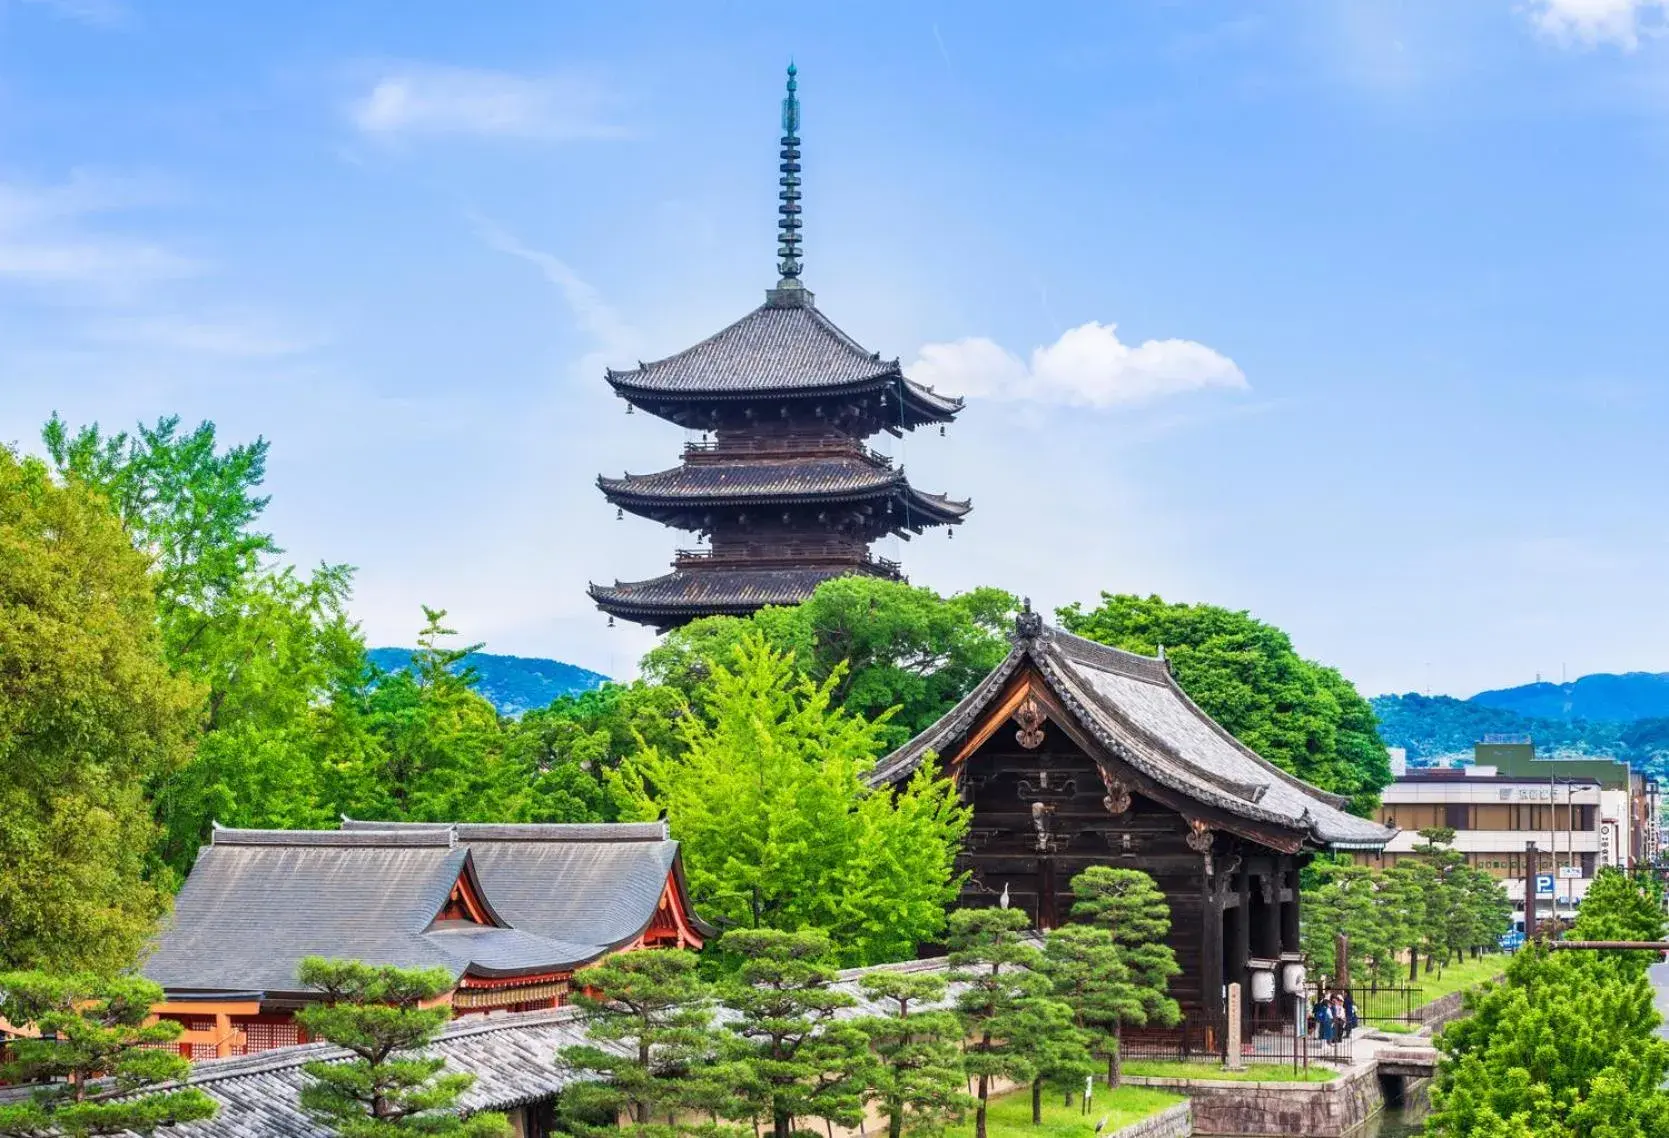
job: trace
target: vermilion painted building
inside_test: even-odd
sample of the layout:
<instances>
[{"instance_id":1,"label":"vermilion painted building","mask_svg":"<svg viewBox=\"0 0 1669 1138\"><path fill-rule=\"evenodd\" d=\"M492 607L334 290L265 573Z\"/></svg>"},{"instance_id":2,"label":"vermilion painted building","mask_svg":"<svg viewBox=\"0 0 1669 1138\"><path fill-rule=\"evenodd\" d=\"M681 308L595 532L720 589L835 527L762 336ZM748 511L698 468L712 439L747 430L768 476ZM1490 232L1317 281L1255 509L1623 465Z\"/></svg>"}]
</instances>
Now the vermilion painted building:
<instances>
[{"instance_id":1,"label":"vermilion painted building","mask_svg":"<svg viewBox=\"0 0 1669 1138\"><path fill-rule=\"evenodd\" d=\"M167 992L157 1013L187 1026L181 1045L192 1058L227 1057L304 1041L293 1013L316 996L296 980L299 962L309 956L357 959L376 964L447 969L456 979L447 999L458 1014L557 1007L564 1003L574 971L613 952L660 946L699 948L713 930L693 912L677 849L663 823L578 825L400 824L346 820L334 831L215 830L176 901L173 917L141 970Z\"/></svg>"}]
</instances>

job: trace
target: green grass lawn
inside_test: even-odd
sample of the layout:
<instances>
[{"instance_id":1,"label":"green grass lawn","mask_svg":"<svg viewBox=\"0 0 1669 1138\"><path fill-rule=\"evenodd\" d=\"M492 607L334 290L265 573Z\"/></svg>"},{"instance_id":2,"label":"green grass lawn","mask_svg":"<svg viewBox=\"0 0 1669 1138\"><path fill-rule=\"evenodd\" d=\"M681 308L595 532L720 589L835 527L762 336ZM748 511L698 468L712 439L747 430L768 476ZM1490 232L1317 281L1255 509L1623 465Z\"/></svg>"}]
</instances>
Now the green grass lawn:
<instances>
[{"instance_id":1,"label":"green grass lawn","mask_svg":"<svg viewBox=\"0 0 1669 1138\"><path fill-rule=\"evenodd\" d=\"M1420 1025L1401 1022L1389 1021L1391 1022L1369 1022L1372 1028L1387 1034L1412 1034L1420 1030Z\"/></svg>"},{"instance_id":2,"label":"green grass lawn","mask_svg":"<svg viewBox=\"0 0 1669 1138\"><path fill-rule=\"evenodd\" d=\"M1098 1086L1088 1113L1083 1113L1075 1095L1072 1107L1062 1106L1062 1093L1046 1090L1043 1096L1043 1123L1036 1127L1031 1122L1031 1090L1025 1088L993 1098L989 1102L988 1127L990 1138L1091 1138L1096 1123L1104 1117L1108 1119L1103 1135L1142 1119L1184 1100L1180 1096L1143 1087L1122 1087L1110 1092L1104 1086ZM963 1125L948 1132L954 1138L973 1135L974 1121L971 1111Z\"/></svg>"},{"instance_id":3,"label":"green grass lawn","mask_svg":"<svg viewBox=\"0 0 1669 1138\"><path fill-rule=\"evenodd\" d=\"M1472 988L1497 977L1504 972L1510 958L1506 954L1493 953L1477 959L1467 959L1446 967L1440 972L1422 973L1418 981L1411 984L1404 978L1399 978L1393 985L1406 985L1419 988L1420 995L1415 1006L1432 1002L1450 994ZM1413 1032L1419 1025L1408 1025L1393 1021L1381 1021L1368 1016L1366 1025L1388 1032Z\"/></svg>"},{"instance_id":4,"label":"green grass lawn","mask_svg":"<svg viewBox=\"0 0 1669 1138\"><path fill-rule=\"evenodd\" d=\"M1125 1074L1145 1077L1278 1082L1327 1082L1339 1077L1341 1071L1315 1066L1295 1070L1291 1064L1248 1064L1243 1071L1227 1071L1215 1061L1131 1060L1122 1064L1121 1070Z\"/></svg>"}]
</instances>

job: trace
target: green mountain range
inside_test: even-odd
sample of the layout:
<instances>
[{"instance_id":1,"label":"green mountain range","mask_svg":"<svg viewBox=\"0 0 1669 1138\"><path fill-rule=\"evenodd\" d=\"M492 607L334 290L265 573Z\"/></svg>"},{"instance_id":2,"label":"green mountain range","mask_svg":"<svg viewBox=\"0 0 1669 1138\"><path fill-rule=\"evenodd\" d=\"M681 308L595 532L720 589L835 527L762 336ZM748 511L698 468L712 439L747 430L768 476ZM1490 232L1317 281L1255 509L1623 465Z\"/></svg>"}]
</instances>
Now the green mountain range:
<instances>
[{"instance_id":1,"label":"green mountain range","mask_svg":"<svg viewBox=\"0 0 1669 1138\"><path fill-rule=\"evenodd\" d=\"M1378 696L1371 701L1380 719L1380 733L1388 745L1405 748L1412 762L1470 755L1473 744L1488 735L1529 735L1542 751L1553 753L1603 754L1624 759L1639 769L1661 774L1669 771L1669 673L1594 674L1563 684L1540 683L1484 692L1468 699L1412 694Z\"/></svg>"},{"instance_id":2,"label":"green mountain range","mask_svg":"<svg viewBox=\"0 0 1669 1138\"><path fill-rule=\"evenodd\" d=\"M462 661L462 666L473 668L478 676L477 690L504 715L515 716L536 708L544 707L560 696L592 690L607 682L608 677L573 665L549 659L473 652ZM385 671L396 671L409 666L413 650L406 648L384 647L369 650L368 655L373 664Z\"/></svg>"}]
</instances>

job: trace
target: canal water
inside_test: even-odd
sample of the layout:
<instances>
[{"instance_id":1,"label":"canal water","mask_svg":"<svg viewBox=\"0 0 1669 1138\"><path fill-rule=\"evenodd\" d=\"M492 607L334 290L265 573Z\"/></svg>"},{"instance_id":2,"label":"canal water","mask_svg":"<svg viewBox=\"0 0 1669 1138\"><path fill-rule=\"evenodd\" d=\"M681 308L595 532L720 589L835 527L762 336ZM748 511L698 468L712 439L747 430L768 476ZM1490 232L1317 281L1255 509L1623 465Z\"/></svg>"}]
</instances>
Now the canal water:
<instances>
[{"instance_id":1,"label":"canal water","mask_svg":"<svg viewBox=\"0 0 1669 1138\"><path fill-rule=\"evenodd\" d=\"M1424 1121L1429 1111L1429 1101L1426 1086L1422 1084L1401 1104L1388 1106L1351 1134L1348 1138L1413 1138L1424 1133Z\"/></svg>"}]
</instances>

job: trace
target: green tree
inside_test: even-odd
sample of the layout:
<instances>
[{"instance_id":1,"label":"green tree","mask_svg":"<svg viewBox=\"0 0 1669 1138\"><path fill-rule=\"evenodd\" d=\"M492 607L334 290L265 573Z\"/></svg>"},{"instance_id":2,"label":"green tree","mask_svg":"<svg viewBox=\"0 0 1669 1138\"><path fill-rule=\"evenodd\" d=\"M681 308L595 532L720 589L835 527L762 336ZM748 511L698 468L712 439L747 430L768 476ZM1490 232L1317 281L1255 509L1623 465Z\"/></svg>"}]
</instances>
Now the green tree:
<instances>
[{"instance_id":1,"label":"green tree","mask_svg":"<svg viewBox=\"0 0 1669 1138\"><path fill-rule=\"evenodd\" d=\"M1655 879L1634 877L1615 867L1603 867L1589 885L1572 932L1573 939L1604 940L1661 941L1665 932L1665 916ZM1653 960L1652 954L1632 953L1620 957L1631 965L1643 966Z\"/></svg>"},{"instance_id":2,"label":"green tree","mask_svg":"<svg viewBox=\"0 0 1669 1138\"><path fill-rule=\"evenodd\" d=\"M561 1105L570 1127L580 1132L613 1132L616 1116L630 1120L632 1131L647 1131L654 1120L700 1104L708 1098L696 1084L697 1071L711 1061L719 1046L711 1015L712 989L699 975L697 955L685 951L661 950L617 954L576 973L574 1002L585 1010L589 1043L563 1048L557 1059L564 1068L595 1075L598 1079L576 1082L564 1093ZM587 1126L586 1118L608 1117L608 1127Z\"/></svg>"},{"instance_id":3,"label":"green tree","mask_svg":"<svg viewBox=\"0 0 1669 1138\"><path fill-rule=\"evenodd\" d=\"M1408 955L1409 981L1418 981L1420 952L1432 914L1429 903L1434 891L1428 886L1432 868L1423 862L1403 857L1384 872L1381 895L1387 928L1393 939L1394 951L1406 950Z\"/></svg>"},{"instance_id":4,"label":"green tree","mask_svg":"<svg viewBox=\"0 0 1669 1138\"><path fill-rule=\"evenodd\" d=\"M739 1043L733 1069L740 1116L769 1120L773 1138L791 1138L795 1118L810 1117L855 1127L861 1118L864 1090L869 1081L867 1038L852 1022L840 1020L837 1013L856 1004L855 998L832 987L836 977L829 938L820 931L784 932L767 928L729 931L722 939L722 948L742 961L739 972L725 984L721 1000L735 1015L725 1025Z\"/></svg>"},{"instance_id":5,"label":"green tree","mask_svg":"<svg viewBox=\"0 0 1669 1138\"><path fill-rule=\"evenodd\" d=\"M203 695L196 685L169 672L155 622L155 602L144 557L134 551L120 525L94 494L78 484L57 484L44 465L0 447L0 818L0 966L112 972L130 966L165 905L164 894L145 876L146 854L156 833L144 793L145 782L166 777L189 759L191 735Z\"/></svg>"},{"instance_id":6,"label":"green tree","mask_svg":"<svg viewBox=\"0 0 1669 1138\"><path fill-rule=\"evenodd\" d=\"M651 747L629 758L609 777L623 816L649 820L664 815L683 847L692 893L704 913L722 923L745 928L818 929L830 934L846 966L913 958L918 943L932 940L943 928L944 910L961 884L952 869L969 816L952 785L927 764L898 792L870 790L863 781L880 748L880 724L834 706L833 679L816 684L799 679L790 659L751 636L735 649L732 667L713 665L703 714L684 715L679 724L683 753L670 753Z\"/></svg>"},{"instance_id":7,"label":"green tree","mask_svg":"<svg viewBox=\"0 0 1669 1138\"><path fill-rule=\"evenodd\" d=\"M1342 933L1349 937L1351 976L1337 979L1338 984L1380 983L1391 978L1395 964L1392 926L1388 923L1383 897L1383 875L1370 867L1345 864L1318 865L1315 885L1303 892L1301 944L1306 956L1331 970L1336 935Z\"/></svg>"},{"instance_id":8,"label":"green tree","mask_svg":"<svg viewBox=\"0 0 1669 1138\"><path fill-rule=\"evenodd\" d=\"M956 1014L946 1007L948 982L942 974L882 971L872 971L860 978L859 985L865 999L883 1010L856 1022L867 1038L874 1060L865 1099L878 1104L888 1120L888 1138L900 1138L907 1120L912 1134L930 1138L942 1134L947 1124L959 1121L970 1100L962 1091L961 1026Z\"/></svg>"},{"instance_id":9,"label":"green tree","mask_svg":"<svg viewBox=\"0 0 1669 1138\"><path fill-rule=\"evenodd\" d=\"M1173 950L1165 943L1171 924L1168 902L1151 877L1142 871L1093 865L1072 879L1071 887L1074 895L1073 916L1108 930L1128 978L1128 989L1119 992L1108 1059L1107 1085L1119 1086L1119 1048L1123 1027L1150 1024L1174 1024L1180 1020L1180 1007L1167 994L1170 978L1180 973Z\"/></svg>"},{"instance_id":10,"label":"green tree","mask_svg":"<svg viewBox=\"0 0 1669 1138\"><path fill-rule=\"evenodd\" d=\"M39 972L0 973L0 1014L11 1026L32 1028L33 1036L20 1035L7 1041L8 1058L0 1067L0 1079L9 1085L44 1084L31 1098L0 1103L0 1135L34 1138L49 1134L77 1138L133 1132L149 1135L160 1127L211 1118L217 1105L199 1089L180 1086L190 1065L169 1046L183 1030L180 1024L162 1020L148 1023L151 1007L162 999L162 988L137 977L104 978L86 974L55 976Z\"/></svg>"},{"instance_id":11,"label":"green tree","mask_svg":"<svg viewBox=\"0 0 1669 1138\"><path fill-rule=\"evenodd\" d=\"M1087 611L1076 603L1058 611L1066 629L1102 643L1152 655L1163 645L1178 683L1203 710L1259 755L1318 787L1350 798L1352 810L1367 817L1377 807L1381 789L1391 781L1388 757L1370 706L1337 671L1298 656L1287 634L1246 614L1208 605L1171 604L1159 598L1103 593L1100 607Z\"/></svg>"},{"instance_id":12,"label":"green tree","mask_svg":"<svg viewBox=\"0 0 1669 1138\"><path fill-rule=\"evenodd\" d=\"M404 1134L421 1134L446 1138L510 1138L510 1124L501 1113L462 1115L457 1100L476 1080L472 1074L445 1071L445 1059L418 1053L437 1036L452 1014L447 1003L425 1007L452 987L452 977L443 969L416 970L310 957L302 961L297 974L302 984L322 993L322 1001L303 1008L296 1017L310 1037L332 1043L355 1056L344 1062L320 1060L306 1062L303 1069L311 1081L301 1091L301 1105L314 1118L345 1138L392 1138Z\"/></svg>"},{"instance_id":13,"label":"green tree","mask_svg":"<svg viewBox=\"0 0 1669 1138\"><path fill-rule=\"evenodd\" d=\"M1049 931L1044 942L1044 970L1051 982L1055 996L1072 1010L1074 1026L1088 1035L1088 1046L1106 1059L1109 1078L1115 1086L1119 1025L1124 1022L1145 1022L1148 1004L1143 990L1133 979L1125 963L1125 953L1106 927L1084 924L1069 924Z\"/></svg>"},{"instance_id":14,"label":"green tree","mask_svg":"<svg viewBox=\"0 0 1669 1138\"><path fill-rule=\"evenodd\" d=\"M983 588L945 598L925 588L869 576L847 576L823 583L799 606L767 608L748 618L716 617L696 621L673 632L643 659L644 675L683 690L699 707L711 660L727 660L747 637L761 637L772 649L790 656L799 670L814 683L831 682L834 701L852 713L873 720L896 708L878 734L886 750L901 744L929 725L991 671L1007 655L1016 597L999 589Z\"/></svg>"},{"instance_id":15,"label":"green tree","mask_svg":"<svg viewBox=\"0 0 1669 1138\"><path fill-rule=\"evenodd\" d=\"M1433 1090L1434 1111L1427 1124L1433 1138L1468 1138L1481 1133L1553 1135L1557 1138L1662 1138L1669 1133L1669 1096L1662 1088L1669 1071L1669 1044L1654 1034L1659 1019L1644 968L1618 968L1618 957L1576 952L1554 953L1532 944L1515 956L1503 982L1469 1001L1474 1014L1447 1027L1437 1041L1444 1054Z\"/></svg>"},{"instance_id":16,"label":"green tree","mask_svg":"<svg viewBox=\"0 0 1669 1138\"><path fill-rule=\"evenodd\" d=\"M348 772L325 751L337 731L328 706L335 690L351 683L364 668L364 644L346 611L352 572L344 565L322 565L308 575L275 563L280 547L257 525L269 499L258 494L269 448L265 440L221 449L211 422L183 432L176 417L108 436L95 425L73 431L55 415L42 431L47 453L63 480L101 494L151 567L160 640L170 666L206 688L198 722L202 738L190 763L157 776L151 790L162 831L157 855L175 874L184 874L214 821L241 826L320 826L336 816L330 793Z\"/></svg>"},{"instance_id":17,"label":"green tree","mask_svg":"<svg viewBox=\"0 0 1669 1138\"><path fill-rule=\"evenodd\" d=\"M963 1069L976 1080L975 1138L987 1138L987 1111L991 1082L997 1078L1027 1084L1037 1077L1038 1066L1027 1046L1022 1018L1027 1001L1049 994L1050 982L1042 972L1043 952L1021 937L1030 920L1023 911L1004 908L961 909L950 913L948 933L950 980L960 986L955 1002L967 1038Z\"/></svg>"},{"instance_id":18,"label":"green tree","mask_svg":"<svg viewBox=\"0 0 1669 1138\"><path fill-rule=\"evenodd\" d=\"M1072 1006L1050 996L1033 996L1018 1001L1005 1029L1007 1042L1027 1055L1033 1068L1030 1086L1033 1125L1042 1125L1042 1096L1046 1085L1065 1090L1068 1099L1073 1088L1082 1086L1096 1068L1090 1049L1095 1037L1092 1033L1076 1026Z\"/></svg>"}]
</instances>

